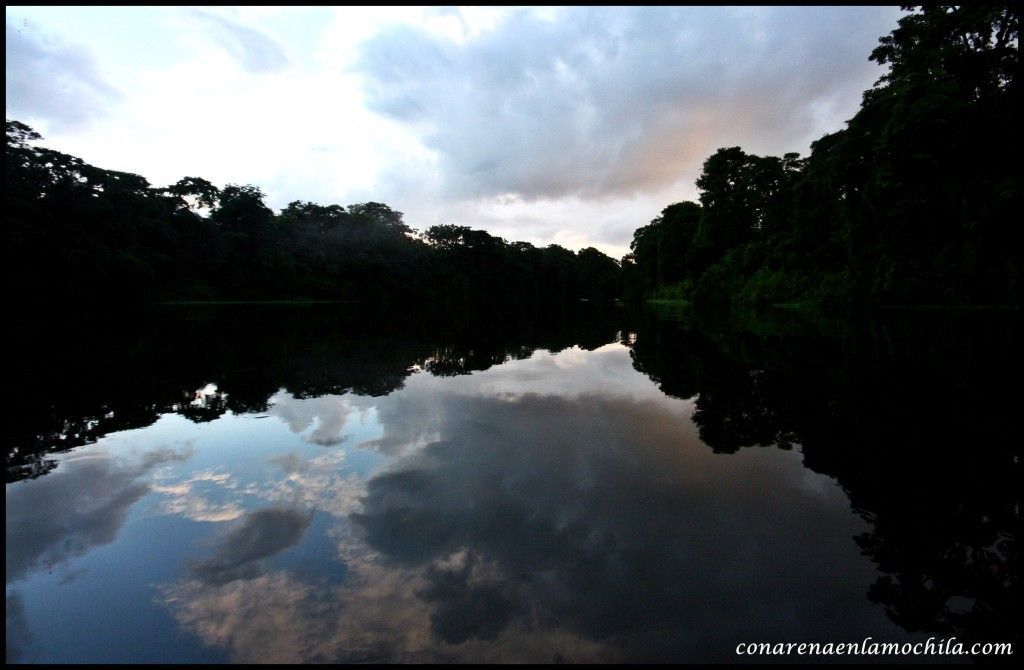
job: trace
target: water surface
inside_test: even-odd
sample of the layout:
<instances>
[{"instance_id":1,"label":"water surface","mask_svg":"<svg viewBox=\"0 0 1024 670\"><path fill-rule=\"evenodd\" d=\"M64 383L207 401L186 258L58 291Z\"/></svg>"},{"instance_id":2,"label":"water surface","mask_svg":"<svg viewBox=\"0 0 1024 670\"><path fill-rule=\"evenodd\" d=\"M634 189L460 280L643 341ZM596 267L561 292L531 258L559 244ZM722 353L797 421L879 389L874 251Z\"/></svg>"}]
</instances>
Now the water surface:
<instances>
[{"instance_id":1,"label":"water surface","mask_svg":"<svg viewBox=\"0 0 1024 670\"><path fill-rule=\"evenodd\" d=\"M351 306L179 308L118 322L111 317L27 324L20 330L6 494L7 659L38 662L471 661L733 661L740 641L917 641L935 635L1011 641L1020 612L1019 515L1020 449L1011 418L1019 408L1017 322L1004 316L895 318L882 323L724 322L596 309L522 320L471 315L434 321L351 313Z\"/></svg>"}]
</instances>

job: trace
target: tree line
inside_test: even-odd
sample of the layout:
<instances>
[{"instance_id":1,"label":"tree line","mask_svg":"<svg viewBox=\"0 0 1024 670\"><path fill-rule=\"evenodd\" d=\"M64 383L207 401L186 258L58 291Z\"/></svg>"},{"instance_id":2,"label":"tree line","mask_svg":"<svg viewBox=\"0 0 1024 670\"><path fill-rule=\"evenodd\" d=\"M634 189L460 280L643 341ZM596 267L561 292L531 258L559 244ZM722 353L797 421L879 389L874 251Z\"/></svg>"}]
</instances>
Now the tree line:
<instances>
[{"instance_id":1,"label":"tree line","mask_svg":"<svg viewBox=\"0 0 1024 670\"><path fill-rule=\"evenodd\" d=\"M763 305L797 303L821 306L909 304L1017 304L1021 303L1019 9L1011 6L994 7L926 5L906 15L869 57L890 70L863 95L862 105L845 128L814 141L809 155L757 156L734 147L720 149L705 161L697 185L700 200L667 206L656 219L636 231L623 265L626 293L634 299L679 299L701 304Z\"/></svg>"},{"instance_id":2,"label":"tree line","mask_svg":"<svg viewBox=\"0 0 1024 670\"><path fill-rule=\"evenodd\" d=\"M295 200L277 214L266 205L264 193L257 186L230 184L221 188L200 177L186 177L167 187L154 187L142 176L95 167L76 157L34 144L41 136L22 122L7 120L5 158L8 233L13 244L8 278L11 298L35 304L48 301L138 303L181 300L351 300L446 305L461 304L533 307L583 299L610 300L620 296L620 263L594 248L574 252L554 244L541 248L525 242L510 242L481 230L455 225L435 225L420 233L405 223L402 213L378 201L342 206Z\"/></svg>"}]
</instances>

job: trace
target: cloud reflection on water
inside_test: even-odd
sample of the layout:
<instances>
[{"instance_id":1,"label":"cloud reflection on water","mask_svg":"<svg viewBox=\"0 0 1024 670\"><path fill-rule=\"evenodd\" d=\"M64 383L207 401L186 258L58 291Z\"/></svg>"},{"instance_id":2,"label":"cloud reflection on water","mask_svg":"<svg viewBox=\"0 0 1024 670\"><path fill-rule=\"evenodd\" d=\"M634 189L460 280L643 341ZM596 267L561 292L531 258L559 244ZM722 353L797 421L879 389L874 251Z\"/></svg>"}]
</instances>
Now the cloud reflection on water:
<instances>
[{"instance_id":1,"label":"cloud reflection on water","mask_svg":"<svg viewBox=\"0 0 1024 670\"><path fill-rule=\"evenodd\" d=\"M361 445L388 453L393 460L366 481L354 513L335 514L338 557L348 568L341 584L320 584L281 570L210 583L194 578L172 585L166 593L179 621L208 643L230 649L233 660L272 659L286 661L507 660L722 659L738 640L780 638L839 639L891 629L880 612L863 597L874 571L850 539L865 528L834 481L805 471L796 452L753 450L729 456L716 455L700 442L688 402L666 398L645 378L632 371L626 349L615 346L588 355L570 351L559 359L543 353L471 376L444 379L415 374L401 391L373 401L384 436ZM281 463L293 478L311 470L293 458Z\"/></svg>"}]
</instances>

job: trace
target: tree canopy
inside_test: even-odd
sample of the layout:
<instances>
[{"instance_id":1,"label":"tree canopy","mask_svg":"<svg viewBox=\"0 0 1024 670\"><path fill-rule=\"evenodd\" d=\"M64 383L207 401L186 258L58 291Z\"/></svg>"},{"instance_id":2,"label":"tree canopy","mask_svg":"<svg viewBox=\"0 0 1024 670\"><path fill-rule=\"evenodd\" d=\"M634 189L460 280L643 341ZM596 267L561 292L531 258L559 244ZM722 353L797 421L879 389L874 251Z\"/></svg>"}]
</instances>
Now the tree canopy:
<instances>
[{"instance_id":1,"label":"tree canopy","mask_svg":"<svg viewBox=\"0 0 1024 670\"><path fill-rule=\"evenodd\" d=\"M434 226L421 235L405 222L403 213L381 202L323 205L296 199L275 215L258 185L230 184L220 188L200 177L187 176L164 188L153 187L141 176L98 168L67 154L34 145L42 137L22 122L8 120L5 157L8 203L6 217L14 248L9 279L14 299L35 304L52 301L142 303L163 300L241 300L302 299L416 302L440 306L466 302L524 308L583 299L612 300L621 290L619 262L590 247L577 253L555 246L540 249L526 242L510 243L483 230L451 225Z\"/></svg>"},{"instance_id":2,"label":"tree canopy","mask_svg":"<svg viewBox=\"0 0 1024 670\"><path fill-rule=\"evenodd\" d=\"M1021 300L1020 257L1020 168L1019 12L1018 8L927 5L907 14L869 57L890 68L864 95L860 109L843 129L814 141L810 155L754 156L737 147L720 149L706 160L697 182L700 203L676 203L635 233L630 255L623 259L627 293L635 298L668 297L707 303L757 304L806 303L821 305L864 304L1019 304ZM686 225L675 215L686 207Z\"/></svg>"}]
</instances>

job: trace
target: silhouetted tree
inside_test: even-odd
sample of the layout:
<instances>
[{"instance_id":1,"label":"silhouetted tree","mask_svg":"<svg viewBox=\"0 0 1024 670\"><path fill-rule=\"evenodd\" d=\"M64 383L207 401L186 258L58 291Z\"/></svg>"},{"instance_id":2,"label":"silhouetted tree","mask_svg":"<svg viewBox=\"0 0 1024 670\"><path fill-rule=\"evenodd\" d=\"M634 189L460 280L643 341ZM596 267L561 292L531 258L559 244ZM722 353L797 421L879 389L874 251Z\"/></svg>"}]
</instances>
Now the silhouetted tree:
<instances>
[{"instance_id":1,"label":"silhouetted tree","mask_svg":"<svg viewBox=\"0 0 1024 670\"><path fill-rule=\"evenodd\" d=\"M142 303L173 299L287 299L304 298L447 305L459 302L494 303L521 310L583 298L613 300L621 291L618 262L591 248L579 255L567 250L539 250L527 243L511 243L471 227L435 227L421 237L405 223L403 214L380 202L367 202L346 207L295 200L275 216L258 186L230 184L222 189L199 177L186 177L166 188L154 188L141 176L98 168L72 156L32 145L42 137L22 122L7 121L5 172L9 203L6 216L15 252L8 284L16 301L27 303L54 301ZM566 267L552 270L550 263L566 263Z\"/></svg>"},{"instance_id":2,"label":"silhouetted tree","mask_svg":"<svg viewBox=\"0 0 1024 670\"><path fill-rule=\"evenodd\" d=\"M692 244L665 257L661 232L644 226L635 234L627 292L637 297L662 295L674 285L674 296L706 303L742 303L807 302L821 305L927 303L1019 303L1021 299L1020 262L1020 170L1019 11L1014 7L978 7L927 5L902 18L896 30L882 39L869 58L890 68L863 97L862 106L845 128L813 142L810 156L758 157L735 147L720 149L706 160L697 183L703 208ZM665 265L688 268L685 284L674 271L665 275Z\"/></svg>"}]
</instances>

